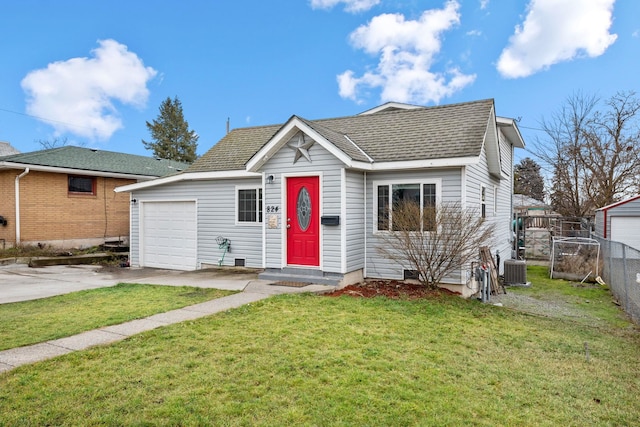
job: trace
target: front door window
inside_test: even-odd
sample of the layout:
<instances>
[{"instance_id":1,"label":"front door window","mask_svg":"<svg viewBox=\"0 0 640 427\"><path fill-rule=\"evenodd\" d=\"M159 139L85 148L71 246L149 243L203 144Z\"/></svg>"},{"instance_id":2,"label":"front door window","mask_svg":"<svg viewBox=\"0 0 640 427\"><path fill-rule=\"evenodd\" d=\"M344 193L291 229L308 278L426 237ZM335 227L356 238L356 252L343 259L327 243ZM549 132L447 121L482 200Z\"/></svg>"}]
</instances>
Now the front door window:
<instances>
[{"instance_id":1,"label":"front door window","mask_svg":"<svg viewBox=\"0 0 640 427\"><path fill-rule=\"evenodd\" d=\"M299 225L301 231L306 231L308 228L311 220L312 210L311 203L311 199L308 191L306 187L302 187L299 192L297 200L297 217Z\"/></svg>"}]
</instances>

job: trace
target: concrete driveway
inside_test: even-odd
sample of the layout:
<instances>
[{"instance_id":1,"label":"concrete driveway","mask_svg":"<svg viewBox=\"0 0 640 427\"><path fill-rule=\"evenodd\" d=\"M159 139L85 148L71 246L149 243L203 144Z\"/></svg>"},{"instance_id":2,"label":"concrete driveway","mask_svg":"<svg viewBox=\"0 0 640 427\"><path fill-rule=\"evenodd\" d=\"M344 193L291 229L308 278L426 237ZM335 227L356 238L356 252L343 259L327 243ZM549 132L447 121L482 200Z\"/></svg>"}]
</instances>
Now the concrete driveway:
<instances>
[{"instance_id":1,"label":"concrete driveway","mask_svg":"<svg viewBox=\"0 0 640 427\"><path fill-rule=\"evenodd\" d=\"M252 282L257 281L257 273L250 271L239 272L222 269L200 270L192 272L186 272L148 268L130 268L106 267L91 265L52 266L36 268L31 268L24 264L13 264L0 267L0 304L48 297L82 290L113 286L119 283L137 283L182 286L193 286L242 291Z\"/></svg>"}]
</instances>

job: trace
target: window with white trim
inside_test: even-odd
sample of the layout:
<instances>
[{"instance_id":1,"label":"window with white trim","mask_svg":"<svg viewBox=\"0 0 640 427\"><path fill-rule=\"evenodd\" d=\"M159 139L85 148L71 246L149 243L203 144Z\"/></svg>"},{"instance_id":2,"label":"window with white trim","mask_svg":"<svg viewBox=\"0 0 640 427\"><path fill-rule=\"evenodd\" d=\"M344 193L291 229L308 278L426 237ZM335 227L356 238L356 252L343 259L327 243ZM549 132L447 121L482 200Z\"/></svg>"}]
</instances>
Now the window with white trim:
<instances>
[{"instance_id":1,"label":"window with white trim","mask_svg":"<svg viewBox=\"0 0 640 427\"><path fill-rule=\"evenodd\" d=\"M262 223L263 217L262 188L239 188L237 191L237 223Z\"/></svg>"},{"instance_id":2,"label":"window with white trim","mask_svg":"<svg viewBox=\"0 0 640 427\"><path fill-rule=\"evenodd\" d=\"M481 185L480 193L481 213L481 218L484 219L486 218L486 189L485 185Z\"/></svg>"},{"instance_id":3,"label":"window with white trim","mask_svg":"<svg viewBox=\"0 0 640 427\"><path fill-rule=\"evenodd\" d=\"M438 186L433 182L408 182L406 183L374 183L374 192L377 221L376 229L379 231L393 231L394 226L393 217L393 208L404 202L416 202L420 207L421 217L425 218L424 209L434 209L438 199ZM422 231L429 231L436 227L434 223L425 224L422 224ZM420 230L420 224L416 223L416 231Z\"/></svg>"}]
</instances>

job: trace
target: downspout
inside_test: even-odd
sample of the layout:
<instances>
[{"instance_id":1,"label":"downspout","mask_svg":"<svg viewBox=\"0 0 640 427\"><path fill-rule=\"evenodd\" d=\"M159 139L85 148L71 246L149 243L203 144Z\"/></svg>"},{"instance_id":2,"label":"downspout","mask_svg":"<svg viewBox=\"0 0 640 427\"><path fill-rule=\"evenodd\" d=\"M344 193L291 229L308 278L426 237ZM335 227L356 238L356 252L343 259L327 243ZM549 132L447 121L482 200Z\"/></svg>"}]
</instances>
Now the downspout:
<instances>
[{"instance_id":1,"label":"downspout","mask_svg":"<svg viewBox=\"0 0 640 427\"><path fill-rule=\"evenodd\" d=\"M363 274L366 279L367 276L367 271L368 267L367 262L368 257L367 250L368 243L367 238L367 215L368 217L367 210L368 209L367 202L367 173L368 172L364 171L364 177L363 175L364 185L364 219L363 223L364 229L364 261ZM373 217L373 206L371 211Z\"/></svg>"},{"instance_id":2,"label":"downspout","mask_svg":"<svg viewBox=\"0 0 640 427\"><path fill-rule=\"evenodd\" d=\"M22 173L16 176L15 181L15 222L16 230L15 235L16 245L20 243L21 239L20 232L20 188L19 183L20 179L27 175L31 171L27 167Z\"/></svg>"}]
</instances>

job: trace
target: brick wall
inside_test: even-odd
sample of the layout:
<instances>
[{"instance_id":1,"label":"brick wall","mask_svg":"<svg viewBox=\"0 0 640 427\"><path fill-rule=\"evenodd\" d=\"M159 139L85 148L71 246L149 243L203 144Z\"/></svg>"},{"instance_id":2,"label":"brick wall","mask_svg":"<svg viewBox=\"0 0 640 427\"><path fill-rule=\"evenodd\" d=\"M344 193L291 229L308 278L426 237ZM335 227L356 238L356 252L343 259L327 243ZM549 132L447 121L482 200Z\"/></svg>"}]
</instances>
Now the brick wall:
<instances>
[{"instance_id":1,"label":"brick wall","mask_svg":"<svg viewBox=\"0 0 640 427\"><path fill-rule=\"evenodd\" d=\"M4 217L8 222L7 226L0 225L0 249L7 245L12 246L15 239L15 221L14 188L15 176L17 175L14 170L0 170L0 216Z\"/></svg>"},{"instance_id":2,"label":"brick wall","mask_svg":"<svg viewBox=\"0 0 640 427\"><path fill-rule=\"evenodd\" d=\"M95 177L95 194L69 194L68 189L68 175L33 171L20 180L21 243L53 242L60 242L119 237L129 238L129 193L115 193L113 188L135 182L135 180ZM0 183L2 183L2 196L7 191L8 197L1 200L13 200L14 186L16 171L11 171L9 179L0 175ZM7 236L7 241L15 242L15 207L11 202L10 224L6 227L1 227ZM12 189L8 191L5 188L10 180Z\"/></svg>"}]
</instances>

